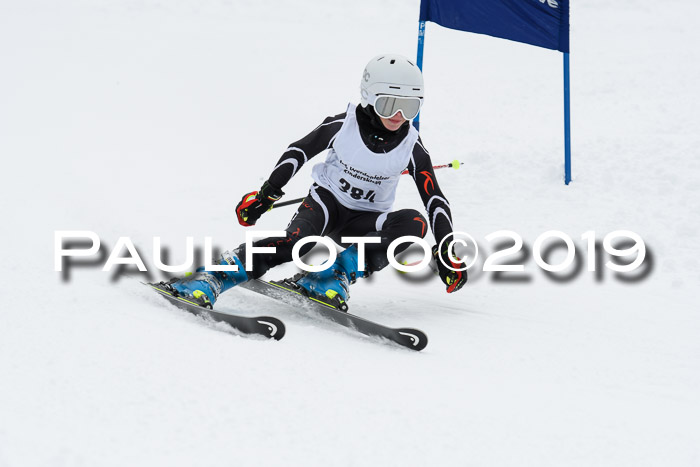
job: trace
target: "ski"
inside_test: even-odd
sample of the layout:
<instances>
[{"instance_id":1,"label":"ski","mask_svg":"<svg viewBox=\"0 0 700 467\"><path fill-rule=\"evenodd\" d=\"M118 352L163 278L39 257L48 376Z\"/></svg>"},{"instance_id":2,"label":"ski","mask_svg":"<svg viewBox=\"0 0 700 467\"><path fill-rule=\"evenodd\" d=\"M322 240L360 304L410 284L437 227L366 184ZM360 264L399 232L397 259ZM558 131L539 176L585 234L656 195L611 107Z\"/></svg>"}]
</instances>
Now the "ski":
<instances>
[{"instance_id":1,"label":"ski","mask_svg":"<svg viewBox=\"0 0 700 467\"><path fill-rule=\"evenodd\" d=\"M414 350L419 351L425 348L428 342L427 335L418 329L408 328L391 328L346 312L341 311L330 305L306 296L296 290L287 282L270 282L259 280L251 280L240 285L240 286L252 291L269 297L293 306L299 306L317 313L321 316L343 326L369 336L382 337L402 346Z\"/></svg>"},{"instance_id":2,"label":"ski","mask_svg":"<svg viewBox=\"0 0 700 467\"><path fill-rule=\"evenodd\" d=\"M283 322L276 318L268 316L263 316L251 317L217 312L189 301L184 298L173 295L162 283L147 283L147 285L156 291L163 297L178 307L192 314L210 319L216 322L224 322L236 330L245 334L255 334L278 340L283 338L286 330Z\"/></svg>"}]
</instances>

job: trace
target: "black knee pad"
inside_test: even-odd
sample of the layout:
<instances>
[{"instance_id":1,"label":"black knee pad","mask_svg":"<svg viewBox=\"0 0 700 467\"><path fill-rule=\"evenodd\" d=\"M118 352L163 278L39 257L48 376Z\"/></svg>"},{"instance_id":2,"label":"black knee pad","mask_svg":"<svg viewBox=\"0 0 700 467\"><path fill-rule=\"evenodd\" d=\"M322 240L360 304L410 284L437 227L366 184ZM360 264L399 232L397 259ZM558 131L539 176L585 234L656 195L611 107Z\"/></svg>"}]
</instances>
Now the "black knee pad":
<instances>
[{"instance_id":1,"label":"black knee pad","mask_svg":"<svg viewBox=\"0 0 700 467\"><path fill-rule=\"evenodd\" d=\"M400 234L395 237L407 235L417 236L423 239L428 232L428 223L424 216L418 211L414 209L404 209L388 214L383 230L387 230L395 232L400 232Z\"/></svg>"}]
</instances>

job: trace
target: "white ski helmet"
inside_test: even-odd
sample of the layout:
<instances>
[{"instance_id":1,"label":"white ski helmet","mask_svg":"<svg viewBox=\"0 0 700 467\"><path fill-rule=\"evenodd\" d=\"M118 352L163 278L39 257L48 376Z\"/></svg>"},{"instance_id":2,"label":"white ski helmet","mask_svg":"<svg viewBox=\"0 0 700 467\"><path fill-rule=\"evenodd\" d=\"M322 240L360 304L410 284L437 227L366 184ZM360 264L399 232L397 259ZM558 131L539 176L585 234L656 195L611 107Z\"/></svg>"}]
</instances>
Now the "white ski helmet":
<instances>
[{"instance_id":1,"label":"white ski helmet","mask_svg":"<svg viewBox=\"0 0 700 467\"><path fill-rule=\"evenodd\" d=\"M377 95L382 95L402 97L417 97L422 101L424 94L424 83L421 71L416 64L400 54L383 54L375 57L365 67L360 86L361 92L361 104L363 108L370 104L374 105Z\"/></svg>"}]
</instances>

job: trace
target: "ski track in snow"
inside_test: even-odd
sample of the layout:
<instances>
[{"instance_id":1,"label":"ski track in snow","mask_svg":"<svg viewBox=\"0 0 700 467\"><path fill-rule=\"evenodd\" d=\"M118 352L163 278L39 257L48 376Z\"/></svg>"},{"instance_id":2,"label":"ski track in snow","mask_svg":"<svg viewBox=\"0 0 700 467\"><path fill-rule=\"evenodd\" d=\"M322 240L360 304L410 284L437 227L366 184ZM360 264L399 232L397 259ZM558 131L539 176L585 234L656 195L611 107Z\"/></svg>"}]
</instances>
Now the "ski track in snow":
<instances>
[{"instance_id":1,"label":"ski track in snow","mask_svg":"<svg viewBox=\"0 0 700 467\"><path fill-rule=\"evenodd\" d=\"M352 286L351 312L391 326L416 327L429 334L429 346L420 354L343 329L242 289L223 295L216 308L276 316L286 321L287 335L281 342L245 337L176 309L138 283L145 276L113 277L95 265L72 269L68 282L53 270L53 233L57 230L97 231L107 253L121 235L131 237L148 265L152 265L152 236L161 236L173 263L184 262L184 236L192 235L199 246L208 235L223 249L238 246L246 231L235 223L234 206L244 193L258 188L286 146L358 98L359 73L368 59L384 50L414 55L418 2L317 1L292 4L243 1L116 2L71 0L58 5L44 0L2 4L0 48L7 73L0 74L0 145L5 175L0 198L4 302L0 314L0 466L161 465L533 465L688 466L700 464L700 321L697 310L699 201L698 58L697 4L688 0L612 3L599 0L572 5L572 57L573 184L562 185L561 56L556 52L427 25L425 62L426 98L420 131L435 164L461 159L464 168L436 173L450 201L456 229L467 231L486 246L485 235L504 228L518 232L530 247L542 232L561 229L583 248L582 233L627 229L643 236L654 262L646 280L625 284L607 270L599 282L583 268L572 282L554 283L527 260L528 283L495 283L490 275L474 273L464 290L448 296L436 277L415 281L388 269ZM285 226L294 210L286 207L266 214L256 228L269 231ZM303 196L310 184L311 160L285 189L289 197ZM399 186L396 209L421 205L409 178ZM296 268L287 264L267 274L272 279L292 275Z\"/></svg>"}]
</instances>

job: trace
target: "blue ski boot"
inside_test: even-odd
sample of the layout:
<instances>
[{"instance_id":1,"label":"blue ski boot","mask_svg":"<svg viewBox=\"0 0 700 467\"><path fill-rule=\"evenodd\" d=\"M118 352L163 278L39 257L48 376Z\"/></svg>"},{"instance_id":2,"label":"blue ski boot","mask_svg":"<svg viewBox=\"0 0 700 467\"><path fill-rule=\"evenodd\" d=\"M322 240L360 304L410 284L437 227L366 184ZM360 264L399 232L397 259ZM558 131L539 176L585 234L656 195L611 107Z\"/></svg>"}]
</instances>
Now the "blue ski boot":
<instances>
[{"instance_id":1,"label":"blue ski boot","mask_svg":"<svg viewBox=\"0 0 700 467\"><path fill-rule=\"evenodd\" d=\"M238 265L238 271L206 271L204 267L198 268L195 273L190 273L183 278L177 279L177 277L162 285L172 290L174 295L188 299L203 307L212 308L218 297L222 293L238 284L248 281L248 276L242 263L238 257L232 252L225 252L219 262L220 265Z\"/></svg>"},{"instance_id":2,"label":"blue ski boot","mask_svg":"<svg viewBox=\"0 0 700 467\"><path fill-rule=\"evenodd\" d=\"M338 255L336 260L332 266L324 271L307 273L293 282L303 289L309 297L323 302L343 311L348 311L349 286L356 282L356 278L368 276L367 271L359 271L358 262L358 254L356 245L352 245Z\"/></svg>"}]
</instances>

